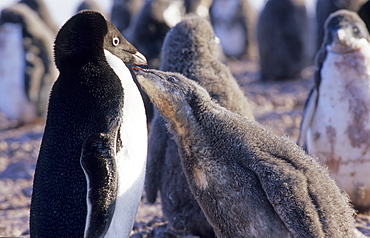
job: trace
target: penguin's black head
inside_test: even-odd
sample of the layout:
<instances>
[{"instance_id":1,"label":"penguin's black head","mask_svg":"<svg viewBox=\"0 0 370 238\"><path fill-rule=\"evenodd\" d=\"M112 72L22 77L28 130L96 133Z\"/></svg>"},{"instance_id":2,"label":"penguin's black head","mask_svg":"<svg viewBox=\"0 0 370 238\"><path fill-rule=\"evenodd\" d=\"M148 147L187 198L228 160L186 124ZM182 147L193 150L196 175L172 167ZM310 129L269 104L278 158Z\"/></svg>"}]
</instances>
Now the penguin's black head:
<instances>
[{"instance_id":1,"label":"penguin's black head","mask_svg":"<svg viewBox=\"0 0 370 238\"><path fill-rule=\"evenodd\" d=\"M366 44L369 38L369 33L364 23L358 15L354 12L346 10L338 10L329 16L325 23L325 38L323 47L325 47L330 51L338 53L343 53L355 51L360 49L365 42Z\"/></svg>"},{"instance_id":2,"label":"penguin's black head","mask_svg":"<svg viewBox=\"0 0 370 238\"><path fill-rule=\"evenodd\" d=\"M117 29L98 12L86 10L78 13L67 21L62 27L58 33L54 44L55 60L56 64L59 69L65 64L69 64L85 60L89 58L100 57L104 55L104 48L121 59L125 64L146 64L146 59L126 40L122 36Z\"/></svg>"}]
</instances>

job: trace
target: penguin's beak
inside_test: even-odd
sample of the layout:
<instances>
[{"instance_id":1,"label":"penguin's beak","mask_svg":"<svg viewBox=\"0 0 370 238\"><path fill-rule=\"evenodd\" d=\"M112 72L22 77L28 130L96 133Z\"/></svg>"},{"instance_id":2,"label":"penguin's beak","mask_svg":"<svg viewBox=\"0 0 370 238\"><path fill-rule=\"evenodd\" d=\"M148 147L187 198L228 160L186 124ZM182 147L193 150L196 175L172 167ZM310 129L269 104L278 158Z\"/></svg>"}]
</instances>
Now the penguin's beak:
<instances>
[{"instance_id":1,"label":"penguin's beak","mask_svg":"<svg viewBox=\"0 0 370 238\"><path fill-rule=\"evenodd\" d=\"M139 65L147 65L147 61L144 55L139 52L136 52L134 55L133 53L134 61L133 63Z\"/></svg>"}]
</instances>

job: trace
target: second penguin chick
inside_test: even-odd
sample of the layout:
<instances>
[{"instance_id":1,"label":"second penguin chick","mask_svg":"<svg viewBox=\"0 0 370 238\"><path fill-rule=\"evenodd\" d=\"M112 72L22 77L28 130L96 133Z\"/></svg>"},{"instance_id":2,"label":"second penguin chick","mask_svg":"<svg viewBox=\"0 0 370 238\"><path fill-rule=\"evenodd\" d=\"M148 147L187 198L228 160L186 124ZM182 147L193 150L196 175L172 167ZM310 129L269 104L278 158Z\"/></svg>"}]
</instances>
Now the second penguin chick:
<instances>
[{"instance_id":1,"label":"second penguin chick","mask_svg":"<svg viewBox=\"0 0 370 238\"><path fill-rule=\"evenodd\" d=\"M178 147L183 169L192 192L218 237L273 237L354 237L354 226L353 211L349 204L347 196L343 195L326 170L313 158L309 156L298 146L287 138L277 136L256 122L229 111L215 102L203 87L180 74L155 70L137 71L137 79L168 124L169 129L174 135Z\"/></svg>"},{"instance_id":2,"label":"second penguin chick","mask_svg":"<svg viewBox=\"0 0 370 238\"><path fill-rule=\"evenodd\" d=\"M318 157L328 168L332 177L337 182L338 186L348 193L355 207L361 212L370 212L370 179L369 175L370 165L370 106L370 36L364 23L356 13L346 10L339 10L329 16L325 24L325 40L316 57L315 85L307 100L301 126L301 130L298 143L307 147L308 153Z\"/></svg>"},{"instance_id":3,"label":"second penguin chick","mask_svg":"<svg viewBox=\"0 0 370 238\"><path fill-rule=\"evenodd\" d=\"M173 28L167 35L165 39L162 51L162 62L161 69L165 71L178 72L199 83L208 90L211 95L218 103L232 111L237 113L245 117L253 119L253 115L248 101L228 67L219 61L217 51L218 44L215 39L211 25L208 21L200 17L192 17L182 21ZM152 130L149 137L148 156L148 165L145 186L147 197L149 202L154 203L159 189L161 195L163 214L173 228L180 230L185 230L194 235L201 235L205 237L209 237L213 236L213 232L197 203L190 191L183 172L176 143L170 134L167 132L164 120L159 114L156 114L152 123Z\"/></svg>"}]
</instances>

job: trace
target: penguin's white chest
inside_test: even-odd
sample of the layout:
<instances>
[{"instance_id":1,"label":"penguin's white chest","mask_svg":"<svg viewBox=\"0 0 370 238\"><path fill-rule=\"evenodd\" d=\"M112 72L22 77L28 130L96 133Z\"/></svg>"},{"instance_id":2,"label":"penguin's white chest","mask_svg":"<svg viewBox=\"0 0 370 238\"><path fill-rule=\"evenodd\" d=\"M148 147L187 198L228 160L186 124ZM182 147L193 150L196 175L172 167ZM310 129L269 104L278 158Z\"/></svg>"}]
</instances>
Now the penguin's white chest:
<instances>
[{"instance_id":1,"label":"penguin's white chest","mask_svg":"<svg viewBox=\"0 0 370 238\"><path fill-rule=\"evenodd\" d=\"M116 206L112 221L107 233L105 237L128 237L132 229L134 221L141 198L143 189L146 163L147 149L147 128L145 110L143 102L139 91L129 71L122 61L105 50L108 62L120 78L124 89L124 97L123 120L119 132L122 144L122 148L117 152L118 188Z\"/></svg>"},{"instance_id":2,"label":"penguin's white chest","mask_svg":"<svg viewBox=\"0 0 370 238\"><path fill-rule=\"evenodd\" d=\"M23 44L22 28L19 24L7 23L0 27L0 111L4 113L8 118L24 122L29 121L36 117L36 107L28 100L26 96L24 75L25 71L25 54Z\"/></svg>"},{"instance_id":3,"label":"penguin's white chest","mask_svg":"<svg viewBox=\"0 0 370 238\"><path fill-rule=\"evenodd\" d=\"M307 133L307 147L309 153L318 157L329 169L331 175L336 181L340 187L348 192L354 202L367 202L370 206L370 178L369 174L370 168L370 47L368 46L359 51L345 54L336 54L329 52L323 65L321 72L321 81L318 98L318 103L312 123Z\"/></svg>"}]
</instances>

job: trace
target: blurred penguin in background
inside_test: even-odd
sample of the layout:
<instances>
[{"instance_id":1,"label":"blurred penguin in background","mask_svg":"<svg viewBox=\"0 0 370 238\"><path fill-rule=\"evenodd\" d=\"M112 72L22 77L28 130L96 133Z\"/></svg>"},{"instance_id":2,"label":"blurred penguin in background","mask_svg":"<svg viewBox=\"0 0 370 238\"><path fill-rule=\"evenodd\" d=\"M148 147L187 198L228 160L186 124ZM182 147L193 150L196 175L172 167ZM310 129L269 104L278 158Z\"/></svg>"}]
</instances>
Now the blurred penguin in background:
<instances>
[{"instance_id":1,"label":"blurred penguin in background","mask_svg":"<svg viewBox=\"0 0 370 238\"><path fill-rule=\"evenodd\" d=\"M56 35L59 29L59 28L54 21L50 14L50 12L45 3L43 0L22 0L18 2L26 5L36 12L41 19L43 20L46 25L50 27L55 35Z\"/></svg>"},{"instance_id":2,"label":"blurred penguin in background","mask_svg":"<svg viewBox=\"0 0 370 238\"><path fill-rule=\"evenodd\" d=\"M77 12L84 10L91 10L98 11L102 13L103 13L102 9L100 7L97 3L96 1L92 0L84 0L86 1L82 1L77 8L77 9L76 13Z\"/></svg>"},{"instance_id":3,"label":"blurred penguin in background","mask_svg":"<svg viewBox=\"0 0 370 238\"><path fill-rule=\"evenodd\" d=\"M184 0L185 7L186 11L187 14L192 13L204 18L209 19L210 12L210 8L213 1L214 0Z\"/></svg>"},{"instance_id":4,"label":"blurred penguin in background","mask_svg":"<svg viewBox=\"0 0 370 238\"><path fill-rule=\"evenodd\" d=\"M110 16L111 21L117 28L120 32L122 32L128 28L132 20L140 10L144 4L145 0L113 0Z\"/></svg>"},{"instance_id":5,"label":"blurred penguin in background","mask_svg":"<svg viewBox=\"0 0 370 238\"><path fill-rule=\"evenodd\" d=\"M261 11L258 19L257 28L257 34L260 62L260 76L262 80L290 79L291 78L299 77L302 70L307 64L308 60L308 30L309 26L308 21L305 4L305 0L268 0Z\"/></svg>"},{"instance_id":6,"label":"blurred penguin in background","mask_svg":"<svg viewBox=\"0 0 370 238\"><path fill-rule=\"evenodd\" d=\"M368 1L362 5L358 11L358 14L364 22L369 32L370 30L370 1Z\"/></svg>"},{"instance_id":7,"label":"blurred penguin in background","mask_svg":"<svg viewBox=\"0 0 370 238\"><path fill-rule=\"evenodd\" d=\"M17 3L2 10L0 18L0 73L1 77L0 84L0 111L4 113L8 119L14 120L22 124L45 118L50 90L57 75L57 71L53 61L53 43L55 35L52 28L45 23L39 15L27 5L22 3Z\"/></svg>"},{"instance_id":8,"label":"blurred penguin in background","mask_svg":"<svg viewBox=\"0 0 370 238\"><path fill-rule=\"evenodd\" d=\"M166 33L175 25L180 22L185 12L184 4L182 0L148 0L144 5L130 25L130 27L123 34L137 49L145 55L148 61L148 67L153 68L158 68L160 63L159 62L160 52Z\"/></svg>"},{"instance_id":9,"label":"blurred penguin in background","mask_svg":"<svg viewBox=\"0 0 370 238\"><path fill-rule=\"evenodd\" d=\"M348 10L357 12L361 7L367 0L317 0L316 5L316 49L319 50L323 41L324 37L324 24L329 15L334 12L341 9L346 9Z\"/></svg>"},{"instance_id":10,"label":"blurred penguin in background","mask_svg":"<svg viewBox=\"0 0 370 238\"><path fill-rule=\"evenodd\" d=\"M220 38L222 48L225 55L230 58L235 58L239 59L245 56L252 59L256 59L257 55L257 48L255 38L255 29L256 13L247 0L213 0L210 11L210 17L216 36Z\"/></svg>"}]
</instances>

